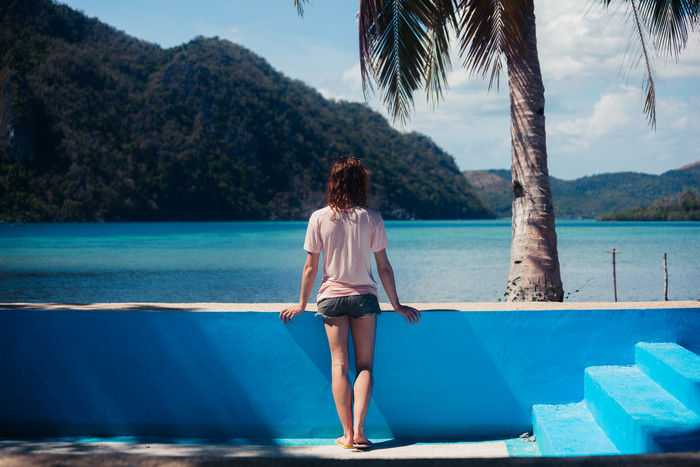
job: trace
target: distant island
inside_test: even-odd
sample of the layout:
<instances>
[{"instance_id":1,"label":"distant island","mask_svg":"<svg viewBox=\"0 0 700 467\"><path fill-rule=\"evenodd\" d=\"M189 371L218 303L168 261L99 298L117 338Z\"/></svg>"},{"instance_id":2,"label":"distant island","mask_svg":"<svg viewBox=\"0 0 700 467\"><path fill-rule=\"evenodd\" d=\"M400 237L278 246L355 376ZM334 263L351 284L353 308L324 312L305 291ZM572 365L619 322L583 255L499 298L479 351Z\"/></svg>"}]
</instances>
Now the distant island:
<instances>
[{"instance_id":1,"label":"distant island","mask_svg":"<svg viewBox=\"0 0 700 467\"><path fill-rule=\"evenodd\" d=\"M597 218L602 221L700 221L700 197L696 191L689 190L682 193L675 198L666 197L653 203L652 205L639 208L634 208L621 212L605 214Z\"/></svg>"},{"instance_id":2,"label":"distant island","mask_svg":"<svg viewBox=\"0 0 700 467\"><path fill-rule=\"evenodd\" d=\"M608 218L602 215L643 208L647 206L668 205L670 198L688 199L700 190L700 161L659 175L654 175L632 172L610 173L583 177L575 180L566 180L550 177L555 215L559 218ZM464 171L464 176L486 203L500 217L510 217L512 197L511 190L511 178L509 170L491 170L487 171ZM675 210L672 217L680 214Z\"/></svg>"},{"instance_id":3,"label":"distant island","mask_svg":"<svg viewBox=\"0 0 700 467\"><path fill-rule=\"evenodd\" d=\"M224 40L199 38L169 50L136 39L64 5L46 0L0 1L0 219L7 221L78 221L304 219L324 202L325 185L331 165L338 157L351 155L362 159L372 175L371 206L390 219L495 218L462 175L453 159L424 134L396 132L382 116L361 104L327 100L311 88L274 70L265 60L242 47Z\"/></svg>"}]
</instances>

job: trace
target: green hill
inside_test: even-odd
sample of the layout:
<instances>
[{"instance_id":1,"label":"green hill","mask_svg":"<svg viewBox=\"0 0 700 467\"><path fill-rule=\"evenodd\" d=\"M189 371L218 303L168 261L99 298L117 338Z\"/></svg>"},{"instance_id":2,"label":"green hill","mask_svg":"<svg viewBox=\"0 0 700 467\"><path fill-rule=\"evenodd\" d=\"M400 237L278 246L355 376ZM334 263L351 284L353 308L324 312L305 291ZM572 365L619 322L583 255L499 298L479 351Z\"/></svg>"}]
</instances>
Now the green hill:
<instances>
[{"instance_id":1,"label":"green hill","mask_svg":"<svg viewBox=\"0 0 700 467\"><path fill-rule=\"evenodd\" d=\"M655 202L650 206L646 206L641 208L634 208L620 212L605 214L598 217L599 220L606 221L700 221L700 196L692 190L688 190L673 198L669 197L665 197Z\"/></svg>"},{"instance_id":2,"label":"green hill","mask_svg":"<svg viewBox=\"0 0 700 467\"><path fill-rule=\"evenodd\" d=\"M611 173L589 176L569 181L550 177L555 215L559 218L593 218L609 213L647 206L665 197L674 197L685 191L700 189L700 162L679 169L666 172L660 175L653 175L631 172ZM510 217L512 196L510 189L510 171L506 170L464 172L465 177L499 217Z\"/></svg>"},{"instance_id":3,"label":"green hill","mask_svg":"<svg viewBox=\"0 0 700 467\"><path fill-rule=\"evenodd\" d=\"M44 0L3 0L0 4L0 210L1 220L56 221L302 219L321 204L330 167L341 154L361 158L372 174L373 188L371 205L389 218L493 218L459 171L452 158L423 135L398 133L378 114L360 104L330 101L302 83L285 77L258 56L237 45L222 40L200 38L169 50L138 40L60 4Z\"/></svg>"}]
</instances>

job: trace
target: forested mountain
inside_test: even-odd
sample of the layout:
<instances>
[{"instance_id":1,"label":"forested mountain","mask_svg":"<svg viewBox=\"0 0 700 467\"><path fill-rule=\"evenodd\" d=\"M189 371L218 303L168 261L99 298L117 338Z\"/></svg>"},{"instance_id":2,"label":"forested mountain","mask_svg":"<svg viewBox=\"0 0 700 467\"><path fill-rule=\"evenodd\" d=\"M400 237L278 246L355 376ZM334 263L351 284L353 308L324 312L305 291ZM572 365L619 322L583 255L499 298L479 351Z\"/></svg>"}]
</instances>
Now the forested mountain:
<instances>
[{"instance_id":1,"label":"forested mountain","mask_svg":"<svg viewBox=\"0 0 700 467\"><path fill-rule=\"evenodd\" d=\"M664 198L677 196L687 190L700 190L700 162L676 170L672 170L659 175L653 175L633 172L611 173L589 176L569 181L550 177L555 215L559 218L593 218L604 214L648 206ZM511 188L511 175L509 170L491 170L489 171L470 171L464 172L465 177L475 188L479 194L491 207L499 217L510 217L512 197Z\"/></svg>"},{"instance_id":2,"label":"forested mountain","mask_svg":"<svg viewBox=\"0 0 700 467\"><path fill-rule=\"evenodd\" d=\"M135 39L63 5L46 0L1 0L0 5L0 220L14 221L302 219L321 204L330 167L341 154L361 158L372 174L373 189L371 205L388 218L493 218L461 174L452 159L424 135L397 133L381 116L360 104L325 100L318 92L275 71L264 59L239 46L223 40L198 38L177 48L166 49Z\"/></svg>"}]
</instances>

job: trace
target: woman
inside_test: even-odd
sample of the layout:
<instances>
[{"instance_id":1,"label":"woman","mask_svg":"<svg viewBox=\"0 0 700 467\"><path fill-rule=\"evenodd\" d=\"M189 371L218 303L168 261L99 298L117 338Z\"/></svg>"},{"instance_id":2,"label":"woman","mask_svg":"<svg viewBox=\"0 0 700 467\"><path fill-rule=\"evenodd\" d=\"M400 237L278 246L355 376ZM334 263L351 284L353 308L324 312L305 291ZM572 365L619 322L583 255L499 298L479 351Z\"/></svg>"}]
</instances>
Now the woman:
<instances>
[{"instance_id":1,"label":"woman","mask_svg":"<svg viewBox=\"0 0 700 467\"><path fill-rule=\"evenodd\" d=\"M363 430L372 390L373 378L373 363L377 316L380 312L376 280L372 277L370 251L374 253L379 277L394 310L414 325L421 316L416 309L400 304L396 290L394 274L386 253L387 239L382 218L378 213L366 207L369 184L369 173L358 159L342 157L333 165L328 184L328 206L312 213L308 226L304 247L308 255L303 269L300 303L285 309L279 314L283 322L291 321L296 315L305 311L318 269L319 256L323 250L323 278L317 298L318 314L323 317L332 360L332 392L344 435L336 439L336 443L347 449L367 447L371 444ZM349 352L348 336L351 331L353 337L357 375L352 389L348 380Z\"/></svg>"}]
</instances>

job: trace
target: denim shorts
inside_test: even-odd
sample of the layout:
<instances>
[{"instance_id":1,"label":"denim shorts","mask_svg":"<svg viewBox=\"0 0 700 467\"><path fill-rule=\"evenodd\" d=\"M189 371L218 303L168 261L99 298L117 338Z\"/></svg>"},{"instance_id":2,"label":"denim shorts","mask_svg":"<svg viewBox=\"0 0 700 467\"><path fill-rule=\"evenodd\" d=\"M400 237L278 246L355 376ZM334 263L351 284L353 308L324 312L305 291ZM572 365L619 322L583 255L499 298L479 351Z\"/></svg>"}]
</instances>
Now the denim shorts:
<instances>
[{"instance_id":1,"label":"denim shorts","mask_svg":"<svg viewBox=\"0 0 700 467\"><path fill-rule=\"evenodd\" d=\"M381 311L377 297L373 294L365 294L363 295L353 295L340 297L336 297L325 299L318 303L316 316L321 316L325 318L334 318L344 316L348 316L352 318L358 318L375 314L380 314Z\"/></svg>"}]
</instances>

